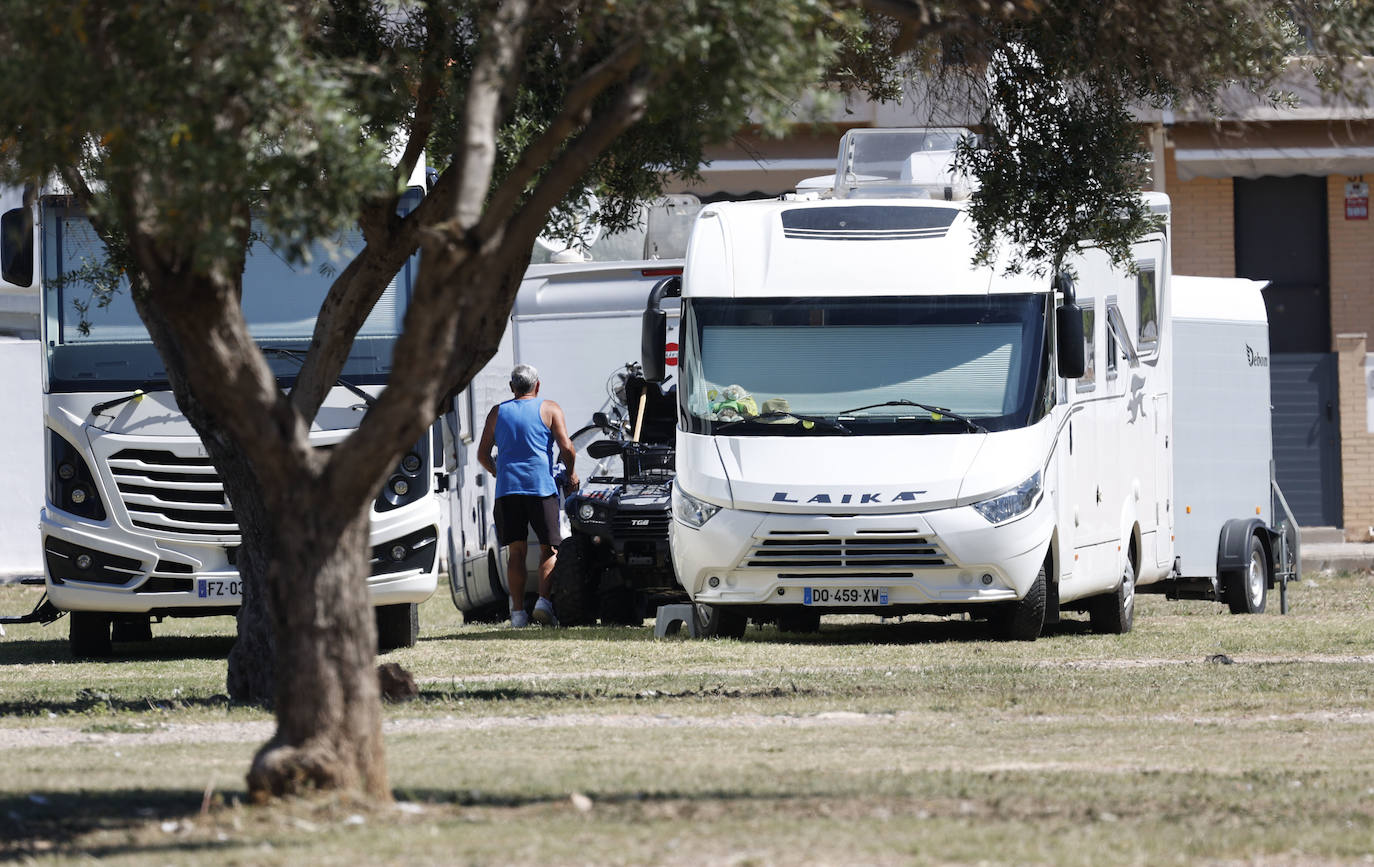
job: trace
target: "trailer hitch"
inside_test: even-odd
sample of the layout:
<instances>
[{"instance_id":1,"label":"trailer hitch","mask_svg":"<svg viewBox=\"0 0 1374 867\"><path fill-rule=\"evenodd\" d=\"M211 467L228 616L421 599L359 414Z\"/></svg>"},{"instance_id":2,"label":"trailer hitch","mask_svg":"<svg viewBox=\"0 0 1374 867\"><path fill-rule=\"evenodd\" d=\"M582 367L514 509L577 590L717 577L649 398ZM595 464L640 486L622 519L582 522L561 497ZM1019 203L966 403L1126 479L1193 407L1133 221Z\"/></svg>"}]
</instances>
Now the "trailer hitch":
<instances>
[{"instance_id":1,"label":"trailer hitch","mask_svg":"<svg viewBox=\"0 0 1374 867\"><path fill-rule=\"evenodd\" d=\"M59 619L65 612L58 609L53 605L45 594L33 610L28 615L10 615L0 616L0 636L5 636L4 624L18 624L37 623L46 625Z\"/></svg>"}]
</instances>

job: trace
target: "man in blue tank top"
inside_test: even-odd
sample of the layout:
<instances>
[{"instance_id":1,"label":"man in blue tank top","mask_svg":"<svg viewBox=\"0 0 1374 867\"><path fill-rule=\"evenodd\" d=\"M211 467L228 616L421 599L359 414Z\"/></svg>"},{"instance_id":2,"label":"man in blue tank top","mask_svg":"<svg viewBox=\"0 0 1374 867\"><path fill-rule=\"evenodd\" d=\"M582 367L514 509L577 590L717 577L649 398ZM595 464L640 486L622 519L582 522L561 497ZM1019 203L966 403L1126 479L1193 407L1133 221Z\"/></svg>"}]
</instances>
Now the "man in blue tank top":
<instances>
[{"instance_id":1,"label":"man in blue tank top","mask_svg":"<svg viewBox=\"0 0 1374 867\"><path fill-rule=\"evenodd\" d=\"M543 625L556 623L550 598L551 578L556 556L556 547L561 541L553 451L555 443L572 490L580 485L574 468L576 453L566 427L563 411L555 401L538 399L540 383L537 372L531 365L519 364L512 371L510 383L514 398L491 408L478 447L478 461L496 478L494 512L498 543L508 547L507 573L512 627L529 625L524 603L528 530L533 529L541 549L538 586L539 597L532 616Z\"/></svg>"}]
</instances>

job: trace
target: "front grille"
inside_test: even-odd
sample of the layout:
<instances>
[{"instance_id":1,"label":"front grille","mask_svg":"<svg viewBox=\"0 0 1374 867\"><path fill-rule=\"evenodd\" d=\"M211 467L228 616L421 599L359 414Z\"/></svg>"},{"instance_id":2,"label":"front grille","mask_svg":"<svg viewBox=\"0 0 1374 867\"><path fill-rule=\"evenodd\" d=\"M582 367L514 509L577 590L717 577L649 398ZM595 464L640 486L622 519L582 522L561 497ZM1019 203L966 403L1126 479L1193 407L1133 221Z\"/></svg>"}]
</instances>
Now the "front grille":
<instances>
[{"instance_id":1,"label":"front grille","mask_svg":"<svg viewBox=\"0 0 1374 867\"><path fill-rule=\"evenodd\" d=\"M765 568L782 572L799 569L840 570L849 575L861 571L907 569L950 565L935 537L911 531L860 531L852 535L835 536L823 531L791 531L779 530L755 540L755 544L739 563L739 568Z\"/></svg>"},{"instance_id":2,"label":"front grille","mask_svg":"<svg viewBox=\"0 0 1374 867\"><path fill-rule=\"evenodd\" d=\"M217 538L238 537L239 529L234 514L226 499L221 481L209 457L182 457L165 450L123 449L110 457L108 464L125 508L134 526L166 535L191 537L208 536Z\"/></svg>"},{"instance_id":3,"label":"front grille","mask_svg":"<svg viewBox=\"0 0 1374 867\"><path fill-rule=\"evenodd\" d=\"M668 536L670 517L666 512L648 512L642 513L621 511L616 513L612 526L612 536L618 540L650 539L663 540Z\"/></svg>"}]
</instances>

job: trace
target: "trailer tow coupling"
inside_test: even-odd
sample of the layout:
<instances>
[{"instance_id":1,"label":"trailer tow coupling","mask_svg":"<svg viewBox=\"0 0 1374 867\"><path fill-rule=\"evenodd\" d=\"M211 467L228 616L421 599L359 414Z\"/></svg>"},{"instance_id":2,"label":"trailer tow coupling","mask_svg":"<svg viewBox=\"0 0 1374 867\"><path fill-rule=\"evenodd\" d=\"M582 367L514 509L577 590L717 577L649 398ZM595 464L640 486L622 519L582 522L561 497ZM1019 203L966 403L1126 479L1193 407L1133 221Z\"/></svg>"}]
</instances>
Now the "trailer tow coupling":
<instances>
[{"instance_id":1,"label":"trailer tow coupling","mask_svg":"<svg viewBox=\"0 0 1374 867\"><path fill-rule=\"evenodd\" d=\"M26 615L8 615L0 616L0 637L5 635L4 624L22 624L33 623L46 624L54 622L66 613L54 607L45 593L32 612Z\"/></svg>"}]
</instances>

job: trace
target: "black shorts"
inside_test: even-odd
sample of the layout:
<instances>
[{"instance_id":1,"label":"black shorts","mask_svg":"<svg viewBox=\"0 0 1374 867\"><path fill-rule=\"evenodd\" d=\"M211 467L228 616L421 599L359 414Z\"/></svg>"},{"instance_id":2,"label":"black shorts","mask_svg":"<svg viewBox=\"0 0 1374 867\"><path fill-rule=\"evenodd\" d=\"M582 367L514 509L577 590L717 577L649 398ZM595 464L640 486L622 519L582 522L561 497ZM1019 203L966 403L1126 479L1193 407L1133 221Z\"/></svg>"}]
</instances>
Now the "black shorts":
<instances>
[{"instance_id":1,"label":"black shorts","mask_svg":"<svg viewBox=\"0 0 1374 867\"><path fill-rule=\"evenodd\" d=\"M497 498L494 504L494 515L498 543L502 546L527 540L529 528L533 528L536 537L541 544L556 546L562 541L558 511L558 499L556 495L541 497L532 495L512 494Z\"/></svg>"}]
</instances>

